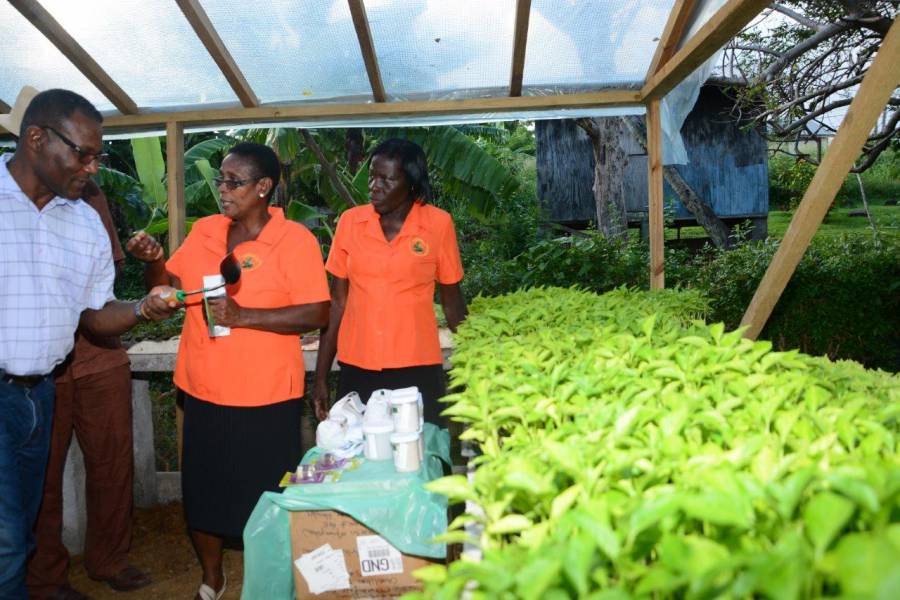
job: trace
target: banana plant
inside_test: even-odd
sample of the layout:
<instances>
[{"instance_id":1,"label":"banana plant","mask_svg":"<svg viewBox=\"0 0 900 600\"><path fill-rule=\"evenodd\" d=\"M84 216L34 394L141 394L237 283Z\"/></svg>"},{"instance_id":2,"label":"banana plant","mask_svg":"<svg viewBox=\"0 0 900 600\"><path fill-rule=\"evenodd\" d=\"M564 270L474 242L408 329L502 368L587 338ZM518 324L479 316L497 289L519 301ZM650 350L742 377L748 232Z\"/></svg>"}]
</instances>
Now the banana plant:
<instances>
[{"instance_id":1,"label":"banana plant","mask_svg":"<svg viewBox=\"0 0 900 600\"><path fill-rule=\"evenodd\" d=\"M131 139L131 146L136 178L120 171L103 167L99 173L98 182L105 189L140 190L140 198L149 215L142 229L154 235L164 234L168 228L167 209L168 205L165 161L159 136ZM217 172L210 162L235 143L234 139L227 136L219 136L193 144L185 153L185 201L187 214L186 225L188 229L198 217L219 212L221 208L218 190L213 181ZM137 219L130 219L132 223L137 223Z\"/></svg>"}]
</instances>

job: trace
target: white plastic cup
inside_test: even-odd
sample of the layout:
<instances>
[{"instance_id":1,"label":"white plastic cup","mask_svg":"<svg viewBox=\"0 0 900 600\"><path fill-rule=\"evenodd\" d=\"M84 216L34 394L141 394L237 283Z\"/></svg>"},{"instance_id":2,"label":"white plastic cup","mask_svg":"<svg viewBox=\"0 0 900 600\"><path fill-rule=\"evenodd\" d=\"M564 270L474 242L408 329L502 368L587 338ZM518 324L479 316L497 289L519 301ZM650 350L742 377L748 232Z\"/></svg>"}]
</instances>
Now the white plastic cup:
<instances>
[{"instance_id":1,"label":"white plastic cup","mask_svg":"<svg viewBox=\"0 0 900 600\"><path fill-rule=\"evenodd\" d=\"M397 472L414 472L419 470L420 464L418 442L420 436L416 433L396 433L390 436L390 441L393 448L393 453L394 465Z\"/></svg>"},{"instance_id":2,"label":"white plastic cup","mask_svg":"<svg viewBox=\"0 0 900 600\"><path fill-rule=\"evenodd\" d=\"M415 433L419 431L420 427L420 412L416 393L401 393L407 390L416 388L406 388L403 390L395 390L391 396L391 409L394 425L395 432L400 433Z\"/></svg>"},{"instance_id":3,"label":"white plastic cup","mask_svg":"<svg viewBox=\"0 0 900 600\"><path fill-rule=\"evenodd\" d=\"M364 454L367 459L377 461L388 460L392 458L392 454L391 435L394 431L392 421L363 424L363 431L365 438Z\"/></svg>"}]
</instances>

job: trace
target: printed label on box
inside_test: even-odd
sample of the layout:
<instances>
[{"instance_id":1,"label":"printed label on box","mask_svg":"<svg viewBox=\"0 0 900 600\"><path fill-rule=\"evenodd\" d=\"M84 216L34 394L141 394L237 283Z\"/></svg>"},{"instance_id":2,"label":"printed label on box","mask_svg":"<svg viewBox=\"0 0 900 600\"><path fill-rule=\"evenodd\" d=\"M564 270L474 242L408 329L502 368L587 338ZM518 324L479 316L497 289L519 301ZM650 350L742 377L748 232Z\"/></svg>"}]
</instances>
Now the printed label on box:
<instances>
[{"instance_id":1,"label":"printed label on box","mask_svg":"<svg viewBox=\"0 0 900 600\"><path fill-rule=\"evenodd\" d=\"M403 573L403 563L401 553L381 536L374 535L370 536L358 536L356 539L361 571L362 576L377 576Z\"/></svg>"}]
</instances>

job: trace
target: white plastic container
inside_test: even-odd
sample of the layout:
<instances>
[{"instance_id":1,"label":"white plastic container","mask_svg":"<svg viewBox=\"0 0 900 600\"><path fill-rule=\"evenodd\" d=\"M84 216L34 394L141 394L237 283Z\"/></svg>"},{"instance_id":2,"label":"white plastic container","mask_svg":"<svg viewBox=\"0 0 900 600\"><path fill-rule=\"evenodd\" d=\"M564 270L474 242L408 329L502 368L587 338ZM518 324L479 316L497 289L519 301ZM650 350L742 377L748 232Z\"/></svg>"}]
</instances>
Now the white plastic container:
<instances>
[{"instance_id":1,"label":"white plastic container","mask_svg":"<svg viewBox=\"0 0 900 600\"><path fill-rule=\"evenodd\" d=\"M399 472L414 472L419 470L420 465L418 441L420 436L416 433L396 433L391 435L390 440L393 450L393 456L395 469Z\"/></svg>"},{"instance_id":2,"label":"white plastic container","mask_svg":"<svg viewBox=\"0 0 900 600\"><path fill-rule=\"evenodd\" d=\"M390 460L392 457L391 435L394 430L392 421L367 423L363 425L363 431L365 438L364 452L367 459L375 461Z\"/></svg>"},{"instance_id":3,"label":"white plastic container","mask_svg":"<svg viewBox=\"0 0 900 600\"><path fill-rule=\"evenodd\" d=\"M418 394L416 388L406 388L399 390L394 390L391 395L391 409L394 425L394 429L396 433L415 433L419 431L420 427L420 414L418 400ZM407 390L413 390L412 394Z\"/></svg>"},{"instance_id":4,"label":"white plastic container","mask_svg":"<svg viewBox=\"0 0 900 600\"><path fill-rule=\"evenodd\" d=\"M373 392L367 402L363 418L363 423L377 423L392 420L391 409L391 401L390 403L391 394L390 390L384 389L380 389Z\"/></svg>"}]
</instances>

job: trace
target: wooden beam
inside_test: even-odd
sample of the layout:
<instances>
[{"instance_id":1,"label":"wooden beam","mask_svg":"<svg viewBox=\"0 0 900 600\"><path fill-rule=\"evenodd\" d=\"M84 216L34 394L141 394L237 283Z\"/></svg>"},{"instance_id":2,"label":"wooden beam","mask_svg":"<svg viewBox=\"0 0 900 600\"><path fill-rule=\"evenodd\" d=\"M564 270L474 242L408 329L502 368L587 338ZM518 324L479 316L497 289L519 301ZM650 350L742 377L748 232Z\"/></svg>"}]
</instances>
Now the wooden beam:
<instances>
[{"instance_id":1,"label":"wooden beam","mask_svg":"<svg viewBox=\"0 0 900 600\"><path fill-rule=\"evenodd\" d=\"M167 178L169 252L170 257L184 240L186 231L185 222L186 217L185 202L184 130L183 124L175 122L168 122L166 128L166 156Z\"/></svg>"},{"instance_id":2,"label":"wooden beam","mask_svg":"<svg viewBox=\"0 0 900 600\"><path fill-rule=\"evenodd\" d=\"M223 74L244 107L255 107L260 105L258 98L242 73L198 0L175 0L184 15Z\"/></svg>"},{"instance_id":3,"label":"wooden beam","mask_svg":"<svg viewBox=\"0 0 900 600\"><path fill-rule=\"evenodd\" d=\"M661 289L665 288L664 277L664 234L663 189L662 136L659 100L652 100L647 106L646 122L647 134L648 194L649 231L650 251L650 289Z\"/></svg>"},{"instance_id":4,"label":"wooden beam","mask_svg":"<svg viewBox=\"0 0 900 600\"><path fill-rule=\"evenodd\" d=\"M113 115L104 120L104 130L109 131L119 129L139 130L148 128L172 121L181 122L188 126L208 124L236 125L283 121L297 119L356 119L363 122L374 117L391 116L446 115L488 112L492 113L531 110L585 109L609 106L641 106L639 90L607 90L603 91L549 96L501 97L458 100L339 104L341 103L303 104L288 106L268 106L252 108L238 108L191 110L178 112L162 112L123 116Z\"/></svg>"},{"instance_id":5,"label":"wooden beam","mask_svg":"<svg viewBox=\"0 0 900 600\"><path fill-rule=\"evenodd\" d=\"M127 115L136 114L138 109L135 103L98 64L52 16L37 0L9 0L9 2L51 42L55 45L72 64L122 113Z\"/></svg>"},{"instance_id":6,"label":"wooden beam","mask_svg":"<svg viewBox=\"0 0 900 600\"><path fill-rule=\"evenodd\" d=\"M369 24L363 0L348 0L349 7L372 90L375 102L382 103L386 102L386 96Z\"/></svg>"},{"instance_id":7,"label":"wooden beam","mask_svg":"<svg viewBox=\"0 0 900 600\"><path fill-rule=\"evenodd\" d=\"M653 75L647 80L641 91L642 97L645 101L662 98L685 78L716 52L764 9L770 4L770 0L728 0L706 23L702 28L683 45L680 50Z\"/></svg>"},{"instance_id":8,"label":"wooden beam","mask_svg":"<svg viewBox=\"0 0 900 600\"><path fill-rule=\"evenodd\" d=\"M780 244L741 321L741 325L749 327L743 335L754 340L760 333L842 184L893 92L900 83L900 69L895 68L900 61L900 24L895 20L867 72L835 136L802 199Z\"/></svg>"},{"instance_id":9,"label":"wooden beam","mask_svg":"<svg viewBox=\"0 0 900 600\"><path fill-rule=\"evenodd\" d=\"M531 4L531 0L517 0L514 36L514 43L512 59L509 96L514 97L521 96L524 67L526 52Z\"/></svg>"},{"instance_id":10,"label":"wooden beam","mask_svg":"<svg viewBox=\"0 0 900 600\"><path fill-rule=\"evenodd\" d=\"M686 28L689 19L696 5L696 0L676 0L671 11L648 70L645 79L649 80L658 71L660 67L668 62L674 54Z\"/></svg>"}]
</instances>

